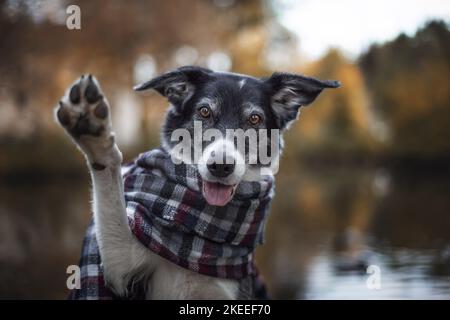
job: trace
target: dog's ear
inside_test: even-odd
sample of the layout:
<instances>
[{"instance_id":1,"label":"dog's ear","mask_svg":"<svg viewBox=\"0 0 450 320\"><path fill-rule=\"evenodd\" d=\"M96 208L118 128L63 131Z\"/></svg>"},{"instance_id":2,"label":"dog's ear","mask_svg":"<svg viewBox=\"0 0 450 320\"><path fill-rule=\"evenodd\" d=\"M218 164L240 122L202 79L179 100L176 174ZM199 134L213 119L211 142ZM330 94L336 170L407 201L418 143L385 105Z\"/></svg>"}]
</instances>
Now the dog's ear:
<instances>
[{"instance_id":1,"label":"dog's ear","mask_svg":"<svg viewBox=\"0 0 450 320\"><path fill-rule=\"evenodd\" d=\"M269 78L265 79L266 84L268 85L271 97L271 107L276 118L278 127L282 130L286 128L291 122L297 118L298 113L300 106L305 106L313 102L323 89L328 88L337 88L341 85L338 81L332 80L327 80L323 81L309 77L288 73L282 73L276 72Z\"/></svg>"},{"instance_id":2,"label":"dog's ear","mask_svg":"<svg viewBox=\"0 0 450 320\"><path fill-rule=\"evenodd\" d=\"M171 103L177 107L181 107L186 100L192 95L196 87L208 81L211 70L205 68L194 66L185 66L161 75L146 82L138 85L133 88L137 91L142 91L150 89L154 89L169 100Z\"/></svg>"}]
</instances>

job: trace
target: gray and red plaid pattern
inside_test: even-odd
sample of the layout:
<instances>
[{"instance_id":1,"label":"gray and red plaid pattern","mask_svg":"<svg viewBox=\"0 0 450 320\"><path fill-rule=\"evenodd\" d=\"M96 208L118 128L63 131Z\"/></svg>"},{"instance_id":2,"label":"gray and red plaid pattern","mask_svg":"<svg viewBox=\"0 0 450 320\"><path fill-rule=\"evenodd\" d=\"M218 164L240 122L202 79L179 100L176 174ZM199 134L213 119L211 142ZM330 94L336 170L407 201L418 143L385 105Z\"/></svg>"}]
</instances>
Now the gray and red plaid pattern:
<instances>
[{"instance_id":1,"label":"gray and red plaid pattern","mask_svg":"<svg viewBox=\"0 0 450 320\"><path fill-rule=\"evenodd\" d=\"M124 189L127 213L131 230L139 241L152 251L180 266L205 275L239 280L252 279L254 293L261 292L257 297L264 298L265 292L253 262L253 250L263 242L263 235L270 202L274 193L273 178L269 176L258 182L241 181L231 202L224 207L209 206L201 194L201 179L198 172L194 166L183 164L176 165L172 161L169 154L158 148L143 154L129 167L124 175ZM81 271L81 289L72 291L71 298L80 299L107 299L116 298L104 284L101 262L94 230L93 222L88 230L83 246L83 251L80 263ZM137 288L132 293L134 297L140 296Z\"/></svg>"}]
</instances>

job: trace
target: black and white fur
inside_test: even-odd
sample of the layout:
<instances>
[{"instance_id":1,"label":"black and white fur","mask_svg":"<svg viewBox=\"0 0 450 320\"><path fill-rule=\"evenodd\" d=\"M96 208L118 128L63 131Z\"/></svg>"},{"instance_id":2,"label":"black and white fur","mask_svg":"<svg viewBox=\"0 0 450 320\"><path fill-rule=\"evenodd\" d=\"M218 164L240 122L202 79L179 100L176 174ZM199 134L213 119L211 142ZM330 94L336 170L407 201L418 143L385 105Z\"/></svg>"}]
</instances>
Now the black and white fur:
<instances>
[{"instance_id":1,"label":"black and white fur","mask_svg":"<svg viewBox=\"0 0 450 320\"><path fill-rule=\"evenodd\" d=\"M146 298L151 299L235 299L238 295L238 285L236 281L205 276L180 267L155 254L140 243L130 231L126 214L121 169L122 155L116 143L111 124L109 104L96 79L90 76L83 76L71 85L55 110L56 118L86 158L93 185L93 207L97 238L107 284L118 296L126 296L129 281L147 281ZM180 68L157 77L135 88L139 90L154 89L167 98L170 104L161 134L161 146L169 152L176 142L170 140L172 131L178 128L193 130L193 120L202 121L203 129L214 128L218 130L260 128L285 130L298 116L300 106L310 104L324 88L336 88L340 84L335 81L322 81L294 74L276 73L268 78L256 78L239 74L215 72L203 68L190 66ZM197 166L204 181L236 185L248 176L258 165L233 166L230 174L224 177L214 175L208 168L206 160ZM204 148L209 152L218 146L232 149L227 154L245 159L247 155L236 152L228 141L215 141ZM202 117L198 110L206 106L210 112L209 118ZM256 113L261 121L253 124L247 120Z\"/></svg>"}]
</instances>

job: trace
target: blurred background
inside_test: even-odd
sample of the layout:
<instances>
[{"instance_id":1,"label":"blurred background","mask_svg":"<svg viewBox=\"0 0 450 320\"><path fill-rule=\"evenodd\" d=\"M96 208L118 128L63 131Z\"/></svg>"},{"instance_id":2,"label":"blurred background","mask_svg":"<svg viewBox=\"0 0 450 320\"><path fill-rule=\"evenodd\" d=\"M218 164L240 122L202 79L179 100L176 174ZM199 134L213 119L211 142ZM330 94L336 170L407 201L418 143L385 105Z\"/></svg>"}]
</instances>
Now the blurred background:
<instances>
[{"instance_id":1,"label":"blurred background","mask_svg":"<svg viewBox=\"0 0 450 320\"><path fill-rule=\"evenodd\" d=\"M78 263L83 234L90 218L90 185L84 159L54 122L52 110L68 85L83 73L94 73L98 78L113 107L113 120L120 146L127 160L159 144L159 129L167 103L156 94L138 95L131 90L133 85L179 65L196 64L214 69L266 76L275 70L303 73L325 79L339 79L343 84L342 89L326 92L310 107L302 109L300 119L286 135L286 148L277 178L277 192L267 229L266 244L257 250L257 261L274 298L297 299L410 299L450 299L450 1L441 0L358 1L354 0L271 0L220 0L128 1L0 0L0 298L66 298L66 266ZM66 26L68 4L77 4L81 10L81 30L69 30ZM381 271L381 289L372 291L366 286L368 265L378 265Z\"/></svg>"}]
</instances>

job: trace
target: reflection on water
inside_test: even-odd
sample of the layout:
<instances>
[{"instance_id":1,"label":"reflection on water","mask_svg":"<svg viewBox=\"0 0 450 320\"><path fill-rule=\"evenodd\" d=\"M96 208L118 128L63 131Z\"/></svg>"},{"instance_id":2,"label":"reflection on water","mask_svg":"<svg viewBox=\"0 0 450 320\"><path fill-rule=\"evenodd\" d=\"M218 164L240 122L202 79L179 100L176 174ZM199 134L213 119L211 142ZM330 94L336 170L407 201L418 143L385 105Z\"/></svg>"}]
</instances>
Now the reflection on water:
<instances>
[{"instance_id":1,"label":"reflection on water","mask_svg":"<svg viewBox=\"0 0 450 320\"><path fill-rule=\"evenodd\" d=\"M258 259L274 296L278 298L317 299L406 299L413 298L422 299L437 298L450 299L450 201L447 194L450 189L450 177L444 177L395 174L384 169L360 170L352 168L342 169L296 168L292 164L286 172L282 170L277 178L277 194L272 209L272 215L267 230L266 244L258 253ZM367 288L367 281L372 274L367 273L367 268L372 265L379 267L381 288L377 290Z\"/></svg>"},{"instance_id":2,"label":"reflection on water","mask_svg":"<svg viewBox=\"0 0 450 320\"><path fill-rule=\"evenodd\" d=\"M372 170L303 168L291 164L288 171L282 169L277 178L277 192L267 230L266 244L257 251L258 263L275 298L304 299L320 299L437 298L450 299L450 201L448 197L450 178L396 175L383 169ZM0 298L65 298L65 294L66 266L77 263L83 234L89 219L89 185L87 175L79 178L45 182L4 184L0 186ZM368 289L366 268L372 264L380 268L380 290Z\"/></svg>"},{"instance_id":3,"label":"reflection on water","mask_svg":"<svg viewBox=\"0 0 450 320\"><path fill-rule=\"evenodd\" d=\"M46 182L36 181L32 183L0 185L0 298L64 298L66 294L65 286L67 265L78 264L81 243L84 231L89 218L89 185L86 177L84 182L73 182L71 178L66 181Z\"/></svg>"},{"instance_id":4,"label":"reflection on water","mask_svg":"<svg viewBox=\"0 0 450 320\"><path fill-rule=\"evenodd\" d=\"M373 252L369 263L380 267L380 289L368 289L367 280L370 274L365 273L367 269L355 270L340 272L336 270L336 263L332 258L331 254L324 253L314 257L307 276L308 280L307 290L304 295L307 299L450 299L450 285L449 276L434 277L429 273L433 267L435 255L435 251L418 251L407 249L396 249L389 253ZM447 267L450 265L447 260Z\"/></svg>"}]
</instances>

